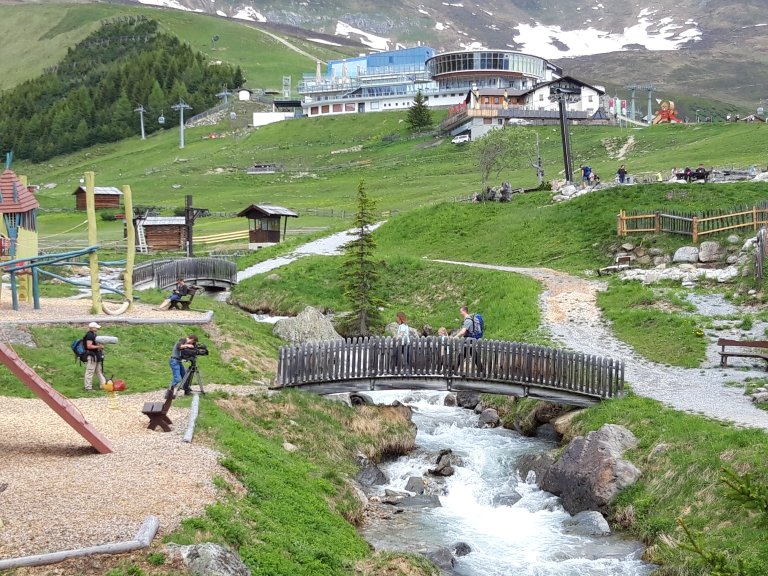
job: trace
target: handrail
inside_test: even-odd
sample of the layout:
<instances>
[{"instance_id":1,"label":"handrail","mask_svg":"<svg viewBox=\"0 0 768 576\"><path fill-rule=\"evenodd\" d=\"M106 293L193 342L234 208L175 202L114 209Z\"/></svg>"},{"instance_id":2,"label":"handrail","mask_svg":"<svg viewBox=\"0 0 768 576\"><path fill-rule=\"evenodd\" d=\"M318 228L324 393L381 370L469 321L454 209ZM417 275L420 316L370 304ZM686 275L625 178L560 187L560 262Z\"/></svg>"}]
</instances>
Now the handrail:
<instances>
[{"instance_id":1,"label":"handrail","mask_svg":"<svg viewBox=\"0 0 768 576\"><path fill-rule=\"evenodd\" d=\"M449 388L473 389L503 394L574 399L582 403L590 403L622 395L624 380L624 361L529 344L503 341L432 337L413 338L409 344L403 345L391 337L366 337L343 340L312 342L283 346L279 351L277 387L296 387L328 393L341 390L345 385L348 391L363 383L366 388L399 387L393 380L407 381L412 388L434 388L434 379L446 380ZM322 386L330 383L345 383L341 386Z\"/></svg>"}]
</instances>

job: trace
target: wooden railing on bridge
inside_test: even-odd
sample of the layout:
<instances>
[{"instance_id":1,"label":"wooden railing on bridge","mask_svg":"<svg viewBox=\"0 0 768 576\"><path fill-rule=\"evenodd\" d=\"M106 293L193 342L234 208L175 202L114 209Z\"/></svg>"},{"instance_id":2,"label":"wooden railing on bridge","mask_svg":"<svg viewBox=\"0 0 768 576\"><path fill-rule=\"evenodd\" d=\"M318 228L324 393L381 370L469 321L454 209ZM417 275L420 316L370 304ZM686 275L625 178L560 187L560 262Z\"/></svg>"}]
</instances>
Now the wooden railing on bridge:
<instances>
[{"instance_id":1,"label":"wooden railing on bridge","mask_svg":"<svg viewBox=\"0 0 768 576\"><path fill-rule=\"evenodd\" d=\"M235 263L227 260L215 258L185 258L170 262L158 269L156 275L156 287L165 288L175 285L178 278L183 278L191 282L206 280L233 285L237 283L237 272Z\"/></svg>"},{"instance_id":2,"label":"wooden railing on bridge","mask_svg":"<svg viewBox=\"0 0 768 576\"><path fill-rule=\"evenodd\" d=\"M529 344L501 341L430 337L412 339L411 344L403 346L389 336L305 343L280 347L277 382L277 388L294 387L324 394L364 390L425 388L440 390L470 390L516 396L527 396L576 405L587 405L623 394L624 366L622 361Z\"/></svg>"}]
</instances>

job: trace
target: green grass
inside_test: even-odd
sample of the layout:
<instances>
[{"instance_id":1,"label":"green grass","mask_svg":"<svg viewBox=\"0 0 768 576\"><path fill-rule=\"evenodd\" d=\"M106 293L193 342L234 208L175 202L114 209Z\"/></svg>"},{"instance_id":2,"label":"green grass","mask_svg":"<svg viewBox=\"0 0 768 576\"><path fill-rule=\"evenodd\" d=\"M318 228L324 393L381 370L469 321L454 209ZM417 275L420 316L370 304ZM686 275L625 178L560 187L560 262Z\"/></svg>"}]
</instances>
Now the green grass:
<instances>
[{"instance_id":1,"label":"green grass","mask_svg":"<svg viewBox=\"0 0 768 576\"><path fill-rule=\"evenodd\" d=\"M381 261L379 293L385 301L382 317L385 323L393 322L397 311L405 312L410 326L419 329L427 323L436 331L438 327L459 328L462 321L457 309L463 304L483 313L487 323L485 337L495 339L541 342L546 337L538 333L540 317L537 301L540 287L534 280L510 273L433 263L413 258L401 256ZM349 306L343 297L339 281L340 267L343 263L341 257L317 257L304 257L268 275L255 276L239 283L233 290L232 302L248 310L266 312L277 315L296 314L309 304L322 310L345 311ZM383 326L374 326L375 331L383 330Z\"/></svg>"},{"instance_id":2,"label":"green grass","mask_svg":"<svg viewBox=\"0 0 768 576\"><path fill-rule=\"evenodd\" d=\"M719 480L721 467L727 466L741 473L750 472L758 482L768 483L768 470L764 456L768 443L768 436L763 430L741 429L669 409L652 400L631 396L625 399L605 402L583 413L580 421L583 430L595 430L606 422L628 427L639 440L638 446L624 455L643 470L643 475L638 482L619 495L612 520L626 527L637 537L650 544L648 560L670 565L662 570L662 574L704 574L699 559L679 548L665 544L671 538L684 542L682 530L676 526L675 519L680 516L708 549L724 552L731 558L743 558L751 568L746 574L756 576L762 573L768 562L768 551L763 538L765 517L750 512L728 497L728 492Z\"/></svg>"}]
</instances>

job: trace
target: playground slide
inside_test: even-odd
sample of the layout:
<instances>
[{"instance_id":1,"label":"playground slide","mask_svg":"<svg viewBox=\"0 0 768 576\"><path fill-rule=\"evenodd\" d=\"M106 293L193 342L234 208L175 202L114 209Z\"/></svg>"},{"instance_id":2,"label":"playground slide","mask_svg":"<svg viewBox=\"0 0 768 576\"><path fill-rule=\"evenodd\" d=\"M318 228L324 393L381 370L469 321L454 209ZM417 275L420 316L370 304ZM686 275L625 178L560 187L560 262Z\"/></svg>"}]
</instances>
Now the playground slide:
<instances>
[{"instance_id":1,"label":"playground slide","mask_svg":"<svg viewBox=\"0 0 768 576\"><path fill-rule=\"evenodd\" d=\"M83 416L75 405L46 382L19 357L12 348L0 342L0 362L6 365L21 382L29 388L39 397L100 453L105 454L114 452L110 442L95 429Z\"/></svg>"}]
</instances>

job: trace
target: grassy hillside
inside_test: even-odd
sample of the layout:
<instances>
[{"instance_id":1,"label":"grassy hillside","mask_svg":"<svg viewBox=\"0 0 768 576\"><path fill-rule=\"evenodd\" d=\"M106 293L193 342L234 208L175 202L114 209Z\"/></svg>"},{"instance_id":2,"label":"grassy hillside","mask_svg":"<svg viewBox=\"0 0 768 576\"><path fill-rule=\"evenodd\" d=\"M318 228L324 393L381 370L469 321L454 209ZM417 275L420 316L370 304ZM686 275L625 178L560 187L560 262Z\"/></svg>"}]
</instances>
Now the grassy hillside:
<instances>
[{"instance_id":1,"label":"grassy hillside","mask_svg":"<svg viewBox=\"0 0 768 576\"><path fill-rule=\"evenodd\" d=\"M39 75L47 68L55 65L66 53L67 49L83 39L97 28L99 20L125 15L141 14L159 21L165 30L176 35L195 49L207 54L211 60L221 60L242 68L250 89L278 89L282 87L282 77L290 74L294 87L303 73L315 71L315 61L343 57L342 53L330 46L292 40L296 47L312 55L310 57L289 49L282 43L254 27L240 22L193 13L113 2L96 3L63 1L54 3L34 4L0 4L0 34L3 38L15 40L4 42L3 57L0 61L0 90L4 90ZM211 40L214 35L220 36L212 50Z\"/></svg>"}]
</instances>

